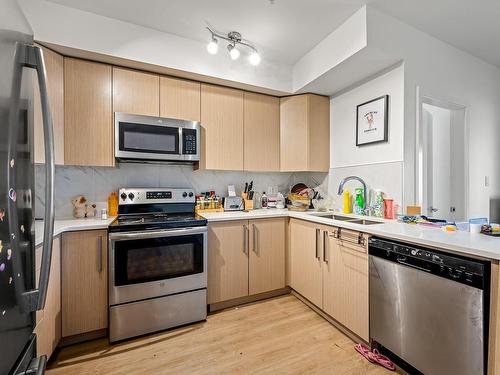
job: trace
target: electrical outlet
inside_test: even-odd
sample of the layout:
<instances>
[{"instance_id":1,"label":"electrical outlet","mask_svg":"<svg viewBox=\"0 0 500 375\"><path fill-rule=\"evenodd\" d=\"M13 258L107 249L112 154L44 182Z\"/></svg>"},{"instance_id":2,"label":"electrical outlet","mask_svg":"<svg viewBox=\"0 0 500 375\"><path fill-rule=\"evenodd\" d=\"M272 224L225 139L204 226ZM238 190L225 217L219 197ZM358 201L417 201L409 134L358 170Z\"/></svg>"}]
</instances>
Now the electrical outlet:
<instances>
[{"instance_id":1,"label":"electrical outlet","mask_svg":"<svg viewBox=\"0 0 500 375\"><path fill-rule=\"evenodd\" d=\"M485 187L489 187L489 182L490 184L489 177L490 176L485 176L484 179L484 185Z\"/></svg>"}]
</instances>

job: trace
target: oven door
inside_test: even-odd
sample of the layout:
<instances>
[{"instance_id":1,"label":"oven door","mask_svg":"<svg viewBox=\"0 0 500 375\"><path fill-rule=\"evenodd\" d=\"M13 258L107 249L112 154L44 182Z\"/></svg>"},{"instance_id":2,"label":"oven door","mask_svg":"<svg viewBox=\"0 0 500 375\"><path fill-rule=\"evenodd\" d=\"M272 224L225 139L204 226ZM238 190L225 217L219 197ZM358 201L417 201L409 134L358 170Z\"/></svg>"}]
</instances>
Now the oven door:
<instances>
[{"instance_id":1,"label":"oven door","mask_svg":"<svg viewBox=\"0 0 500 375\"><path fill-rule=\"evenodd\" d=\"M163 118L128 114L124 113L115 113L115 157L120 160L141 160L164 161L199 161L199 132L200 126L198 122Z\"/></svg>"},{"instance_id":2,"label":"oven door","mask_svg":"<svg viewBox=\"0 0 500 375\"><path fill-rule=\"evenodd\" d=\"M205 288L207 287L207 227L195 227L191 228L144 232L110 233L109 238L109 304L113 305Z\"/></svg>"}]
</instances>

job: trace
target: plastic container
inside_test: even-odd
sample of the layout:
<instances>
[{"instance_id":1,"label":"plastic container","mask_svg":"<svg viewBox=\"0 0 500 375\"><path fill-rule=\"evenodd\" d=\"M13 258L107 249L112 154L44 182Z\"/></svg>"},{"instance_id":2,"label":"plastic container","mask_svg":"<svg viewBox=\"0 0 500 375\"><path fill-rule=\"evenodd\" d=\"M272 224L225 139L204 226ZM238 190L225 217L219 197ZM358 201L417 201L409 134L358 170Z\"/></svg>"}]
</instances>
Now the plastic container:
<instances>
[{"instance_id":1,"label":"plastic container","mask_svg":"<svg viewBox=\"0 0 500 375\"><path fill-rule=\"evenodd\" d=\"M387 219L395 219L394 201L390 198L385 198L384 201L384 218Z\"/></svg>"},{"instance_id":2,"label":"plastic container","mask_svg":"<svg viewBox=\"0 0 500 375\"><path fill-rule=\"evenodd\" d=\"M351 199L349 191L345 190L343 194L343 213L344 213L348 214L352 212L351 209Z\"/></svg>"},{"instance_id":3,"label":"plastic container","mask_svg":"<svg viewBox=\"0 0 500 375\"><path fill-rule=\"evenodd\" d=\"M117 216L118 214L118 202L119 204L118 193L116 192L111 192L109 196L108 197L108 207L107 211L109 216Z\"/></svg>"}]
</instances>

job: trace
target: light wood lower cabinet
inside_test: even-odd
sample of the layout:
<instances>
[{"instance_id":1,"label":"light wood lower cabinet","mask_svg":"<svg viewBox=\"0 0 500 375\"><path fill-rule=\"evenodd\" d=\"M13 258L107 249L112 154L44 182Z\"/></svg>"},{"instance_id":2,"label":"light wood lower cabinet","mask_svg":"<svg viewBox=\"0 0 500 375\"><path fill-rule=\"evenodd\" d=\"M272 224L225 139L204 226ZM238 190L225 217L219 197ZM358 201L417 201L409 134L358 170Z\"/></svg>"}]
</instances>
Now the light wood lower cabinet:
<instances>
[{"instance_id":1,"label":"light wood lower cabinet","mask_svg":"<svg viewBox=\"0 0 500 375\"><path fill-rule=\"evenodd\" d=\"M291 219L289 231L290 241L290 286L304 297L358 336L368 341L369 337L368 258L367 237L357 232L295 219Z\"/></svg>"},{"instance_id":2,"label":"light wood lower cabinet","mask_svg":"<svg viewBox=\"0 0 500 375\"><path fill-rule=\"evenodd\" d=\"M49 360L61 337L61 259L60 238L54 238L49 281L45 305L45 309L36 312L36 324L34 332L37 336L37 356L46 355ZM35 250L36 274L36 278L37 288L40 272L42 250L41 246Z\"/></svg>"},{"instance_id":3,"label":"light wood lower cabinet","mask_svg":"<svg viewBox=\"0 0 500 375\"><path fill-rule=\"evenodd\" d=\"M279 289L285 287L285 218L274 218L272 219L260 219L248 221L232 221L209 223L208 230L208 303L212 304L229 300Z\"/></svg>"},{"instance_id":4,"label":"light wood lower cabinet","mask_svg":"<svg viewBox=\"0 0 500 375\"><path fill-rule=\"evenodd\" d=\"M248 221L232 221L226 222L209 223L208 228L208 303L210 304L241 297L248 295Z\"/></svg>"},{"instance_id":5,"label":"light wood lower cabinet","mask_svg":"<svg viewBox=\"0 0 500 375\"><path fill-rule=\"evenodd\" d=\"M108 328L108 300L107 281L108 277L107 266L107 230L97 230L95 231L81 231L64 233L62 239L62 336L65 337Z\"/></svg>"},{"instance_id":6,"label":"light wood lower cabinet","mask_svg":"<svg viewBox=\"0 0 500 375\"><path fill-rule=\"evenodd\" d=\"M340 229L340 239L336 238L337 229L322 232L328 236L325 251L325 261L323 265L323 310L353 332L365 340L369 341L369 294L368 285L369 281L368 266L368 250L367 245L357 243L360 236L359 232Z\"/></svg>"},{"instance_id":7,"label":"light wood lower cabinet","mask_svg":"<svg viewBox=\"0 0 500 375\"><path fill-rule=\"evenodd\" d=\"M250 246L249 257L249 295L257 294L286 287L285 286L285 234L286 226L285 219L279 218L273 218L269 219L257 219L249 221L249 232L250 236L249 241Z\"/></svg>"},{"instance_id":8,"label":"light wood lower cabinet","mask_svg":"<svg viewBox=\"0 0 500 375\"><path fill-rule=\"evenodd\" d=\"M318 224L306 221L290 219L290 244L291 270L290 279L291 287L318 307L322 307L322 281L321 236L321 228Z\"/></svg>"}]
</instances>

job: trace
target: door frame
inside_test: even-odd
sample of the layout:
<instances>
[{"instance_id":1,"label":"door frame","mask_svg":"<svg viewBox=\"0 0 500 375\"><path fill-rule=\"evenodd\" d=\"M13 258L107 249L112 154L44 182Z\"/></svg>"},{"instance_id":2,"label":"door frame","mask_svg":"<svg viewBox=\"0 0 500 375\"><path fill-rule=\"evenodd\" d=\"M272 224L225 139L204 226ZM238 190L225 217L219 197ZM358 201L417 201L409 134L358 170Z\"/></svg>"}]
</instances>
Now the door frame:
<instances>
[{"instance_id":1,"label":"door frame","mask_svg":"<svg viewBox=\"0 0 500 375\"><path fill-rule=\"evenodd\" d=\"M422 112L423 104L428 104L448 109L453 111L462 110L464 111L464 170L464 178L466 182L464 188L464 197L465 201L464 210L464 217L467 218L469 214L469 194L470 186L469 163L469 154L470 146L469 141L470 131L469 110L467 106L459 104L448 98L445 99L437 98L439 96L428 92L420 86L416 86L416 123L415 146L415 180L416 202L422 209L422 214L424 211L424 199L423 194L424 190L423 161L423 144L421 140L423 133L423 114Z\"/></svg>"}]
</instances>

